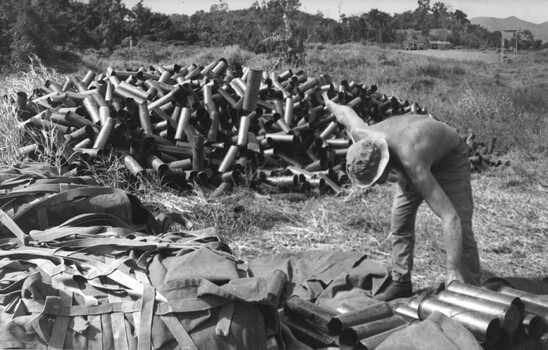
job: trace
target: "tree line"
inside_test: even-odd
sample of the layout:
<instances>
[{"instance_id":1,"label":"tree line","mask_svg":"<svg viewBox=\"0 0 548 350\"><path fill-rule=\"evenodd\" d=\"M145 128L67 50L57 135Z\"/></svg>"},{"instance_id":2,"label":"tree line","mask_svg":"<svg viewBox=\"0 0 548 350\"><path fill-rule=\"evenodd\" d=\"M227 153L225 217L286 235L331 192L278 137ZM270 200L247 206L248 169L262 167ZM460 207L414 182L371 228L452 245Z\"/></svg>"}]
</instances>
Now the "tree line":
<instances>
[{"instance_id":1,"label":"tree line","mask_svg":"<svg viewBox=\"0 0 548 350\"><path fill-rule=\"evenodd\" d=\"M442 1L431 4L430 0L418 0L416 10L393 15L374 9L360 15L350 16L341 15L338 21L325 17L321 12L310 14L300 11L300 0L264 0L254 2L248 9L230 10L227 4L221 0L207 11L199 11L191 15L158 13L143 5L142 0L129 9L119 0L90 0L86 3L74 0L1 0L0 5L0 67L15 67L22 63L28 63L28 56L36 55L46 62L55 60L68 53L89 48L109 52L119 47L138 43L144 40L194 45L215 46L236 45L252 51L260 50L263 44L276 40L286 40L290 46L308 42L325 43L365 42L374 44L397 45L409 40L431 39L434 31L443 39L454 45L469 48L494 48L500 45L501 32L490 32L479 26L471 24L465 13L459 10L451 11ZM520 49L538 49L543 47L543 42L534 39L530 32L524 31L518 43Z\"/></svg>"}]
</instances>

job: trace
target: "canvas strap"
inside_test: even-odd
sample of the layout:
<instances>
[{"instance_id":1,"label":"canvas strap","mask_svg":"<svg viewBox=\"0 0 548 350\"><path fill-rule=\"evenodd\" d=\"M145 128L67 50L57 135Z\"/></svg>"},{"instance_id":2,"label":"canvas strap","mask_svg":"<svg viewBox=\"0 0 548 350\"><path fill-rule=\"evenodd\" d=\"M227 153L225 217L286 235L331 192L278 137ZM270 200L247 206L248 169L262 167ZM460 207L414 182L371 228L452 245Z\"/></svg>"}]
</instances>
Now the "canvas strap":
<instances>
[{"instance_id":1,"label":"canvas strap","mask_svg":"<svg viewBox=\"0 0 548 350\"><path fill-rule=\"evenodd\" d=\"M53 315L70 316L75 316L98 315L110 313L131 313L141 311L142 301L128 301L112 302L96 305L74 305L69 307L60 305L59 297L52 296L48 296L45 303L38 302L31 299L24 299L25 306L29 312L36 313L41 313ZM160 316L179 313L202 311L211 309L222 306L230 301L221 298L205 297L201 297L200 300L188 299L173 300L162 302L155 306L155 314ZM158 300L157 292L154 297Z\"/></svg>"},{"instance_id":2,"label":"canvas strap","mask_svg":"<svg viewBox=\"0 0 548 350\"><path fill-rule=\"evenodd\" d=\"M129 350L127 335L126 326L125 316L123 312L115 312L111 314L111 318L112 324L111 324L114 341L115 345L115 349ZM109 303L118 303L122 301L121 297L113 294L108 294Z\"/></svg>"},{"instance_id":3,"label":"canvas strap","mask_svg":"<svg viewBox=\"0 0 548 350\"><path fill-rule=\"evenodd\" d=\"M101 319L102 339L102 349L115 349L114 345L114 341L112 329L112 324L111 315L109 314L104 314L98 317L102 318Z\"/></svg>"},{"instance_id":4,"label":"canvas strap","mask_svg":"<svg viewBox=\"0 0 548 350\"><path fill-rule=\"evenodd\" d=\"M151 335L152 323L154 312L154 305L155 301L154 298L155 292L153 287L147 283L143 283L143 293L141 309L139 320L138 346L138 350L151 350Z\"/></svg>"},{"instance_id":5,"label":"canvas strap","mask_svg":"<svg viewBox=\"0 0 548 350\"><path fill-rule=\"evenodd\" d=\"M130 221L132 217L131 203L125 192L121 190L113 188L99 187L92 186L88 187L84 187L63 192L42 199L36 203L25 208L14 215L13 220L17 220L18 218L22 217L30 211L37 211L51 207L52 207L81 198L87 198L100 195L117 194L121 194L123 199L125 196L124 205L126 211L125 215Z\"/></svg>"},{"instance_id":6,"label":"canvas strap","mask_svg":"<svg viewBox=\"0 0 548 350\"><path fill-rule=\"evenodd\" d=\"M48 350L58 350L64 349L65 338L70 321L70 317L64 316L57 316L55 319L52 331L51 336L48 342ZM62 281L63 277L63 273L52 277L52 283L53 287L59 290L60 300L60 304L64 307L70 307L72 304L72 293L66 290Z\"/></svg>"},{"instance_id":7,"label":"canvas strap","mask_svg":"<svg viewBox=\"0 0 548 350\"><path fill-rule=\"evenodd\" d=\"M70 226L105 226L124 227L130 229L133 227L125 221L116 216L106 213L84 213L76 216L62 223L59 227Z\"/></svg>"},{"instance_id":8,"label":"canvas strap","mask_svg":"<svg viewBox=\"0 0 548 350\"><path fill-rule=\"evenodd\" d=\"M21 241L23 245L28 245L28 243L29 239L26 233L21 230L21 229L10 216L8 216L1 208L0 210L0 222L8 229Z\"/></svg>"},{"instance_id":9,"label":"canvas strap","mask_svg":"<svg viewBox=\"0 0 548 350\"><path fill-rule=\"evenodd\" d=\"M235 306L236 302L229 302L221 307L220 313L219 315L219 319L216 326L216 334L225 337L229 336L230 331L230 327L234 311Z\"/></svg>"},{"instance_id":10,"label":"canvas strap","mask_svg":"<svg viewBox=\"0 0 548 350\"><path fill-rule=\"evenodd\" d=\"M182 324L179 320L176 315L171 314L169 315L164 315L160 317L173 336L179 345L180 348L187 350L199 350L198 348Z\"/></svg>"},{"instance_id":11,"label":"canvas strap","mask_svg":"<svg viewBox=\"0 0 548 350\"><path fill-rule=\"evenodd\" d=\"M128 293L139 296L142 294L142 290L141 283L134 278L118 270L112 270L108 264L89 257L84 254L53 250L54 249L25 247L24 249L15 249L8 251L0 251L0 257L16 257L25 259L40 258L46 258L56 260L63 264L64 260L68 260L92 271L88 274L82 274L81 277L88 279L90 284L94 285L92 281L97 282L97 276L108 276L111 280L128 288ZM116 290L121 290L121 287Z\"/></svg>"},{"instance_id":12,"label":"canvas strap","mask_svg":"<svg viewBox=\"0 0 548 350\"><path fill-rule=\"evenodd\" d=\"M82 236L94 236L98 233L105 229L103 226L89 226L85 227L76 226L72 227L56 227L45 230L30 230L30 237L34 240L40 242L48 242L64 238L64 237L77 235Z\"/></svg>"},{"instance_id":13,"label":"canvas strap","mask_svg":"<svg viewBox=\"0 0 548 350\"><path fill-rule=\"evenodd\" d=\"M31 194L38 194L57 193L73 189L81 188L86 185L77 185L65 183L51 183L49 184L35 184L12 189L8 190L4 189L0 190L0 195L2 195L2 199L13 198L19 197Z\"/></svg>"},{"instance_id":14,"label":"canvas strap","mask_svg":"<svg viewBox=\"0 0 548 350\"><path fill-rule=\"evenodd\" d=\"M129 350L126 328L125 323L125 317L123 312L113 312L111 315L111 323L112 331L115 347L114 349ZM115 294L109 292L108 297L109 303L118 303L122 302L122 298ZM107 256L106 261L107 265L117 265L115 259ZM100 279L96 279L96 283L102 283ZM103 283L107 285L113 285L110 283Z\"/></svg>"}]
</instances>

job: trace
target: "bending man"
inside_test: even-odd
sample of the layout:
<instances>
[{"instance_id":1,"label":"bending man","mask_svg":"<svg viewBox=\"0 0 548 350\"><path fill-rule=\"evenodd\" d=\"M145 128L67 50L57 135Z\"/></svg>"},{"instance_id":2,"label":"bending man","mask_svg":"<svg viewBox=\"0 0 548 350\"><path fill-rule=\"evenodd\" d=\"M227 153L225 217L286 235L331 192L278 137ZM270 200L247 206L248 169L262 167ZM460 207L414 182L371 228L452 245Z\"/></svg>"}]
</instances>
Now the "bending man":
<instances>
[{"instance_id":1,"label":"bending man","mask_svg":"<svg viewBox=\"0 0 548 350\"><path fill-rule=\"evenodd\" d=\"M386 301L412 295L411 273L413 266L413 254L415 242L415 222L417 211L423 199L442 221L443 237L447 254L446 265L446 283L456 280L475 285L480 284L480 267L477 246L472 229L473 203L472 199L469 168L468 149L464 141L456 131L447 125L423 115L407 115L394 116L371 126L367 125L350 107L338 105L325 98L327 109L335 115L338 122L344 125L354 141L347 153L347 173L355 185L366 188L378 183L384 183L391 169L397 173L398 185L393 202L391 222L392 246L392 279L389 285L374 298Z\"/></svg>"}]
</instances>

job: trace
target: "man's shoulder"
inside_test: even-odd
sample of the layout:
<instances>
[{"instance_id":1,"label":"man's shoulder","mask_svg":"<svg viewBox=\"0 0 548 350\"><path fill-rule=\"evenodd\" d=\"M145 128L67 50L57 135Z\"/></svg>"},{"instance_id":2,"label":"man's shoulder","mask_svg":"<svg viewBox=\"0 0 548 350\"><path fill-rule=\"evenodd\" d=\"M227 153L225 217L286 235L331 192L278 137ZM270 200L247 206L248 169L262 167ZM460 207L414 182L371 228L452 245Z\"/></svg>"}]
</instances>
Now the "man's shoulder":
<instances>
[{"instance_id":1,"label":"man's shoulder","mask_svg":"<svg viewBox=\"0 0 548 350\"><path fill-rule=\"evenodd\" d=\"M383 121L384 125L378 124L379 132L383 133L387 142L392 157L398 158L402 165L415 166L423 166L428 169L432 164L441 159L457 147L460 137L456 131L444 123L422 116L408 116L408 118L403 118Z\"/></svg>"},{"instance_id":2,"label":"man's shoulder","mask_svg":"<svg viewBox=\"0 0 548 350\"><path fill-rule=\"evenodd\" d=\"M404 115L391 117L379 123L372 126L370 130L384 134L387 138L397 142L403 142L415 139L423 140L426 139L453 138L458 135L455 129L440 121L438 121L423 115Z\"/></svg>"},{"instance_id":3,"label":"man's shoulder","mask_svg":"<svg viewBox=\"0 0 548 350\"><path fill-rule=\"evenodd\" d=\"M421 125L428 124L432 121L437 122L423 115L396 115L398 116L393 116L371 126L371 129L383 132L395 131L404 130L411 128L420 128Z\"/></svg>"}]
</instances>

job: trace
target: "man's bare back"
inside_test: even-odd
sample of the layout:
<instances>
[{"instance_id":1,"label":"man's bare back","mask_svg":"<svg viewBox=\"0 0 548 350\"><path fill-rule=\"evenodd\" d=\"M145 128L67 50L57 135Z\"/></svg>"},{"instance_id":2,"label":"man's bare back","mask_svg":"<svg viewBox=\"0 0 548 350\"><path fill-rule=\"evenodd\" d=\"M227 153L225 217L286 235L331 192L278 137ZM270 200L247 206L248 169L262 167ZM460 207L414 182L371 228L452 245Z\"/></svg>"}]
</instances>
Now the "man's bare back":
<instances>
[{"instance_id":1,"label":"man's bare back","mask_svg":"<svg viewBox=\"0 0 548 350\"><path fill-rule=\"evenodd\" d=\"M387 143L392 157L397 157L398 162L394 162L390 165L399 170L405 170L400 168L400 164L410 163L415 165L419 164L425 168L429 168L434 164L439 161L447 154L457 147L460 137L456 131L444 123L435 120L427 116L421 115L407 115L394 116L371 126L366 125L351 131L355 141L360 140L364 136L373 134L385 139Z\"/></svg>"}]
</instances>

